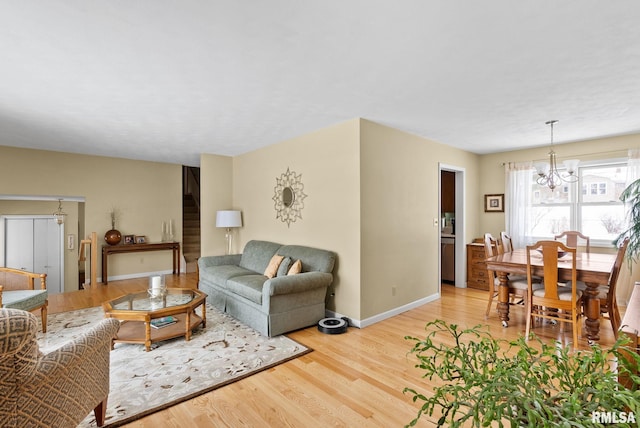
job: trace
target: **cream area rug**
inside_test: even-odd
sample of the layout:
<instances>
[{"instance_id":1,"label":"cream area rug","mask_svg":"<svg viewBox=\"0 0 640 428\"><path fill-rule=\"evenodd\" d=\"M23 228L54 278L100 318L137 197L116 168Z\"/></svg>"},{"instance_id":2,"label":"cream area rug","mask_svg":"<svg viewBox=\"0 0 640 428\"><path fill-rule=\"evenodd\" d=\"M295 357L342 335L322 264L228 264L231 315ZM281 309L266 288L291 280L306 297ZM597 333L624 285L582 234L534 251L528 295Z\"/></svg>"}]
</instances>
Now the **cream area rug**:
<instances>
[{"instance_id":1,"label":"cream area rug","mask_svg":"<svg viewBox=\"0 0 640 428\"><path fill-rule=\"evenodd\" d=\"M179 338L153 344L151 352L145 352L143 345L115 343L115 348L111 353L110 386L105 427L116 427L243 378L309 352L311 350L284 336L269 338L261 335L251 328L207 305L206 312L207 317L206 328L198 327L192 335L190 341ZM43 353L55 349L104 317L103 309L99 307L49 315L46 334L39 333L38 342ZM78 427L96 427L95 420L92 412Z\"/></svg>"}]
</instances>

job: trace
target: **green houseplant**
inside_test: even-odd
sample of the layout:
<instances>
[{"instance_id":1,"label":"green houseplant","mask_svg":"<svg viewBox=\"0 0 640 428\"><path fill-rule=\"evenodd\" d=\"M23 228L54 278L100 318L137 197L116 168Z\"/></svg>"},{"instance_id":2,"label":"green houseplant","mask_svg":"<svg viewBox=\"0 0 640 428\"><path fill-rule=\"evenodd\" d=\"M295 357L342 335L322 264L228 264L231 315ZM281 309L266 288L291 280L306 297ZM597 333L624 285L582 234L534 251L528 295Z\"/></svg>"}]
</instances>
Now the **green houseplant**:
<instances>
[{"instance_id":1,"label":"green houseplant","mask_svg":"<svg viewBox=\"0 0 640 428\"><path fill-rule=\"evenodd\" d=\"M616 419L618 426L637 426L635 419L640 409L640 379L633 373L627 360L619 358L629 349L624 346L626 339L621 337L611 349L604 350L597 345L586 351L572 351L557 344L546 344L534 336L527 342L524 337L511 341L495 339L481 325L464 329L437 319L426 324L427 335L423 339L407 336L413 343L411 351L418 359L416 367L424 371L423 378L437 381L432 393L421 393L411 388L405 388L403 392L412 394L413 401L423 403L418 415L408 426L414 426L423 415L436 416L439 426L557 427L583 427L602 426L599 419L602 412ZM618 382L615 367L617 361L618 373L629 375L633 388L625 389ZM634 351L630 358L637 364L640 358Z\"/></svg>"},{"instance_id":2,"label":"green houseplant","mask_svg":"<svg viewBox=\"0 0 640 428\"><path fill-rule=\"evenodd\" d=\"M628 260L637 260L640 255L640 178L631 183L620 195L620 199L628 207L627 220L628 228L621 233L614 242L617 247L627 235L630 239L627 248L626 256Z\"/></svg>"}]
</instances>

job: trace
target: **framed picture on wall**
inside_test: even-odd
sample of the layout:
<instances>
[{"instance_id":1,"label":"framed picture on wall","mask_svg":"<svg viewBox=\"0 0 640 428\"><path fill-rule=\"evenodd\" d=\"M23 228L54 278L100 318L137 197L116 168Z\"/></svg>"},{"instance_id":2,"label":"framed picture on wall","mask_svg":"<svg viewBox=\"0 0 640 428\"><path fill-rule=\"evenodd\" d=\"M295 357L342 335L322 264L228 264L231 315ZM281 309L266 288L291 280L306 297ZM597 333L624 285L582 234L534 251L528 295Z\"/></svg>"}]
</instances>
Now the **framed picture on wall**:
<instances>
[{"instance_id":1,"label":"framed picture on wall","mask_svg":"<svg viewBox=\"0 0 640 428\"><path fill-rule=\"evenodd\" d=\"M134 242L134 235L125 235L124 238L124 243L127 244L133 244Z\"/></svg>"},{"instance_id":2,"label":"framed picture on wall","mask_svg":"<svg viewBox=\"0 0 640 428\"><path fill-rule=\"evenodd\" d=\"M138 244L142 244L146 243L146 236L142 235L136 235L135 238L135 243Z\"/></svg>"},{"instance_id":3,"label":"framed picture on wall","mask_svg":"<svg viewBox=\"0 0 640 428\"><path fill-rule=\"evenodd\" d=\"M504 212L504 194L485 194L484 196L485 200L484 205L484 212Z\"/></svg>"}]
</instances>

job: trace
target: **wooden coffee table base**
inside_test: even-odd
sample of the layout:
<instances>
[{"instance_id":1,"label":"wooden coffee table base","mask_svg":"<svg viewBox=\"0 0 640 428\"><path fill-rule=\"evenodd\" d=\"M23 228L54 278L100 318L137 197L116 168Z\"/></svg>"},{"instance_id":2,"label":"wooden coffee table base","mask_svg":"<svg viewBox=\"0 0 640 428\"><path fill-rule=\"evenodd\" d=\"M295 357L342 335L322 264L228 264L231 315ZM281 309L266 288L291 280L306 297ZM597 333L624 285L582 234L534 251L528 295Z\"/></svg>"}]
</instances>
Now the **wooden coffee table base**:
<instances>
[{"instance_id":1,"label":"wooden coffee table base","mask_svg":"<svg viewBox=\"0 0 640 428\"><path fill-rule=\"evenodd\" d=\"M190 340L192 330L201 324L204 329L206 326L206 318L201 317L193 313L187 318L186 314L173 315L179 320L176 323L157 329L151 327L150 322L142 321L130 321L132 320L123 321L116 337L113 342L140 344L144 344L146 351L151 351L151 343L163 341L178 337L184 336L186 341ZM205 306L202 304L203 312Z\"/></svg>"},{"instance_id":2,"label":"wooden coffee table base","mask_svg":"<svg viewBox=\"0 0 640 428\"><path fill-rule=\"evenodd\" d=\"M161 296L150 298L148 292L130 293L103 303L105 317L117 319L123 322L114 342L145 344L146 351L150 351L152 343L183 336L188 341L191 336L191 331L199 325L206 327L206 294L198 290L178 288L167 288ZM151 327L151 320L162 318L172 315L178 319L176 323L156 329ZM200 306L201 316L197 315L196 310Z\"/></svg>"}]
</instances>

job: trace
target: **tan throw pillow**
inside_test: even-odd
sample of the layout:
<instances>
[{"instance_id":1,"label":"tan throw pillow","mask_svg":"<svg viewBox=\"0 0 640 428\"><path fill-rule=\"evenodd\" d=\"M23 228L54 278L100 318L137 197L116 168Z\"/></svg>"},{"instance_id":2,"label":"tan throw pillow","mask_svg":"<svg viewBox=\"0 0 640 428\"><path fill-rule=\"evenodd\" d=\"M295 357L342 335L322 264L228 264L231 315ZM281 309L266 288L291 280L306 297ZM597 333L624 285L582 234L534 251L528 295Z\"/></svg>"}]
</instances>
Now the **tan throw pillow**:
<instances>
[{"instance_id":1,"label":"tan throw pillow","mask_svg":"<svg viewBox=\"0 0 640 428\"><path fill-rule=\"evenodd\" d=\"M284 256L279 255L275 254L272 258L264 273L264 275L268 277L268 278L272 278L276 276L280 264L284 258Z\"/></svg>"},{"instance_id":2,"label":"tan throw pillow","mask_svg":"<svg viewBox=\"0 0 640 428\"><path fill-rule=\"evenodd\" d=\"M295 263L293 263L287 274L288 275L294 275L300 273L302 268L301 260L297 259Z\"/></svg>"}]
</instances>

